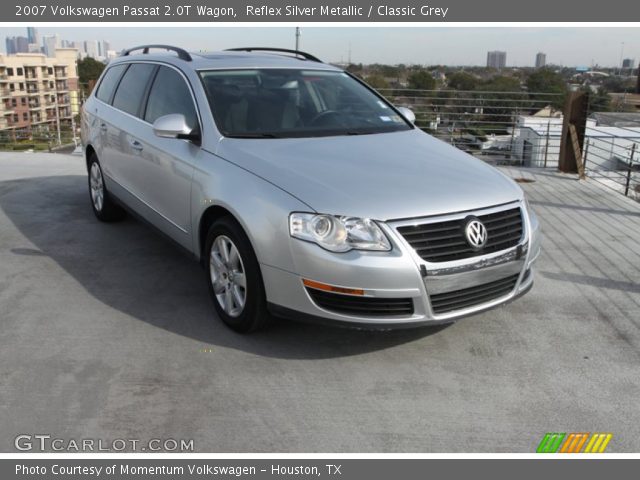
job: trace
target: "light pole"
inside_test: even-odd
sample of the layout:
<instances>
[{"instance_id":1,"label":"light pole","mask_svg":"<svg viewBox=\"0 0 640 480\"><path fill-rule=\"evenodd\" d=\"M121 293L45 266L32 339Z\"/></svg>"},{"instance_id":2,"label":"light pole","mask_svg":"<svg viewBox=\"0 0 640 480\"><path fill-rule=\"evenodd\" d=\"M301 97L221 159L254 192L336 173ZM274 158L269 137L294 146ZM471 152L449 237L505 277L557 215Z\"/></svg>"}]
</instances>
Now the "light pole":
<instances>
[{"instance_id":1,"label":"light pole","mask_svg":"<svg viewBox=\"0 0 640 480\"><path fill-rule=\"evenodd\" d=\"M621 42L620 60L619 64L619 68L618 75L621 75L622 71L623 54L624 50L624 42Z\"/></svg>"},{"instance_id":2,"label":"light pole","mask_svg":"<svg viewBox=\"0 0 640 480\"><path fill-rule=\"evenodd\" d=\"M296 27L295 34L295 50L297 51L299 50L300 34L300 27Z\"/></svg>"}]
</instances>

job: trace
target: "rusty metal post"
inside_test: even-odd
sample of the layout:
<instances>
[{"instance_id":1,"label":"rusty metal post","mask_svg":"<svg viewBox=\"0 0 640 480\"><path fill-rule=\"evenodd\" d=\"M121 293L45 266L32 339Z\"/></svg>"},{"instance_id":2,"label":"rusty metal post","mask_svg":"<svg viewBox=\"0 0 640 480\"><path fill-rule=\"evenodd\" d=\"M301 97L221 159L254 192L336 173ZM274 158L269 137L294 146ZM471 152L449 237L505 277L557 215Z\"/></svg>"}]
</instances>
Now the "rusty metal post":
<instances>
[{"instance_id":1,"label":"rusty metal post","mask_svg":"<svg viewBox=\"0 0 640 480\"><path fill-rule=\"evenodd\" d=\"M588 106L589 94L586 92L570 92L565 103L561 141L558 167L560 171L567 173L578 173L578 167L577 156L582 157L582 148L584 141L588 111ZM572 141L570 134L570 125L574 126L578 138L577 147L581 150L576 152L576 147Z\"/></svg>"},{"instance_id":2,"label":"rusty metal post","mask_svg":"<svg viewBox=\"0 0 640 480\"><path fill-rule=\"evenodd\" d=\"M632 172L632 168L633 160L637 144L634 142L631 150L630 157L628 165L626 181L625 190L625 196L628 196L629 191Z\"/></svg>"}]
</instances>

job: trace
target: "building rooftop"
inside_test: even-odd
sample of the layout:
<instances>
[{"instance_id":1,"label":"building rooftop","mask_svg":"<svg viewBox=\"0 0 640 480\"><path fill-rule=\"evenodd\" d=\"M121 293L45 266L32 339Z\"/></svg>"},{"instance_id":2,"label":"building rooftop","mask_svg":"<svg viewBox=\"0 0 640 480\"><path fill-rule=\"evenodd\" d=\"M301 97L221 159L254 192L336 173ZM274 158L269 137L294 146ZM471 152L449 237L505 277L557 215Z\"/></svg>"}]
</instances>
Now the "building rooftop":
<instances>
[{"instance_id":1,"label":"building rooftop","mask_svg":"<svg viewBox=\"0 0 640 480\"><path fill-rule=\"evenodd\" d=\"M518 301L444 327L390 332L366 332L281 321L260 335L242 336L227 330L215 316L200 266L149 226L130 217L119 225L105 225L95 220L88 201L86 165L82 156L31 153L0 153L0 309L3 329L0 338L1 410L0 429L7 439L29 431L78 432L109 439L124 432L167 432L176 426L179 438L196 438L196 451L252 451L259 445L274 451L327 452L341 447L369 452L389 451L484 452L498 441L502 450L533 453L543 433L556 428L602 428L614 433L611 452L637 452L639 447L640 284L640 204L596 183L549 169L502 168L508 176L529 181L521 184L543 227L542 247L532 291Z\"/></svg>"}]
</instances>

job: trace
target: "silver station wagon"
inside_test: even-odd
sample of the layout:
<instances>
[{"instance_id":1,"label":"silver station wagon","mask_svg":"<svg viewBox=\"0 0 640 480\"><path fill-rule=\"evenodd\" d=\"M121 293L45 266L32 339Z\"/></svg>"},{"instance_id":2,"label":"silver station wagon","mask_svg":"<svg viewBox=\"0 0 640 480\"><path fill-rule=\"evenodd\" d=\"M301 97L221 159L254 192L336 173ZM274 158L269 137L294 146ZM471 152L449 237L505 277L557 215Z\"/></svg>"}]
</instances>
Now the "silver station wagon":
<instances>
[{"instance_id":1,"label":"silver station wagon","mask_svg":"<svg viewBox=\"0 0 640 480\"><path fill-rule=\"evenodd\" d=\"M529 291L533 281L532 266L540 250L539 225L519 186L500 171L414 127L414 114L406 108L397 108L357 78L306 53L282 49L250 48L203 54L163 45L148 45L127 50L109 64L82 110L82 137L88 171L90 198L96 216L103 221L121 220L126 209L142 217L196 256L206 268L206 275L217 316L236 331L249 332L265 325L273 315L360 327L384 329L439 324L503 304Z\"/></svg>"}]
</instances>

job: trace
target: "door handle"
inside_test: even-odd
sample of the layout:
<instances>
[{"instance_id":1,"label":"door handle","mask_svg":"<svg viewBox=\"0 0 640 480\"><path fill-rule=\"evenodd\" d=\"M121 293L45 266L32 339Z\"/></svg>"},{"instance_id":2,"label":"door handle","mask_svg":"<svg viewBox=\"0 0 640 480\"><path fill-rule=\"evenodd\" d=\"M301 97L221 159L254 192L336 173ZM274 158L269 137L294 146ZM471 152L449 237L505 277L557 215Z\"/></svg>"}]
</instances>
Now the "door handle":
<instances>
[{"instance_id":1,"label":"door handle","mask_svg":"<svg viewBox=\"0 0 640 480\"><path fill-rule=\"evenodd\" d=\"M131 148L137 151L141 151L143 150L143 146L139 141L135 140L130 140L130 144Z\"/></svg>"}]
</instances>

